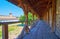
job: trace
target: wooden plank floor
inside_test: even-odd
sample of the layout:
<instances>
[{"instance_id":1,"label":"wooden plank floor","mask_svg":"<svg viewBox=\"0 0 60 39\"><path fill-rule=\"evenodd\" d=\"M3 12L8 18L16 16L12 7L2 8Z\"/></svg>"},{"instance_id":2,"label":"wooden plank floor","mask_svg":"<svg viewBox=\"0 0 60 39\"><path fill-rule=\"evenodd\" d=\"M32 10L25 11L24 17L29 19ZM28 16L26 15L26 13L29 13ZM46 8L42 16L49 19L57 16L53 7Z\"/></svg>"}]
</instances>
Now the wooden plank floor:
<instances>
[{"instance_id":1,"label":"wooden plank floor","mask_svg":"<svg viewBox=\"0 0 60 39\"><path fill-rule=\"evenodd\" d=\"M30 30L29 34L27 34L22 38L25 39L58 39L58 38L55 34L51 32L51 28L49 26L46 22L42 21L38 20L40 21L35 25L35 27ZM18 39L20 39L19 36Z\"/></svg>"}]
</instances>

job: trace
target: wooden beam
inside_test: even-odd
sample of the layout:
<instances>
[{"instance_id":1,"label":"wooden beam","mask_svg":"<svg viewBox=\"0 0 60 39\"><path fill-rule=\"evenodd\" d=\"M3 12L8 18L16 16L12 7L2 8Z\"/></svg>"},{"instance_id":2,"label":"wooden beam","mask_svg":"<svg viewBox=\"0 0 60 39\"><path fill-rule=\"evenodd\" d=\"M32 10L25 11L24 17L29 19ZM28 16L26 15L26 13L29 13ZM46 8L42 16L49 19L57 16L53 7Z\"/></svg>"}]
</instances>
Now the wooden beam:
<instances>
[{"instance_id":1,"label":"wooden beam","mask_svg":"<svg viewBox=\"0 0 60 39\"><path fill-rule=\"evenodd\" d=\"M18 5L18 2L15 0L7 0L7 1L12 3L16 5Z\"/></svg>"},{"instance_id":2,"label":"wooden beam","mask_svg":"<svg viewBox=\"0 0 60 39\"><path fill-rule=\"evenodd\" d=\"M8 24L3 24L2 29L2 39L8 39Z\"/></svg>"},{"instance_id":3,"label":"wooden beam","mask_svg":"<svg viewBox=\"0 0 60 39\"><path fill-rule=\"evenodd\" d=\"M52 32L54 32L56 24L55 25L56 21L56 0L52 0Z\"/></svg>"},{"instance_id":4,"label":"wooden beam","mask_svg":"<svg viewBox=\"0 0 60 39\"><path fill-rule=\"evenodd\" d=\"M45 6L52 0L46 0L48 1L44 0L44 1L41 0L39 1L36 3L35 2L35 6L33 4L33 8L34 7L36 7L40 5L40 6L45 5Z\"/></svg>"}]
</instances>

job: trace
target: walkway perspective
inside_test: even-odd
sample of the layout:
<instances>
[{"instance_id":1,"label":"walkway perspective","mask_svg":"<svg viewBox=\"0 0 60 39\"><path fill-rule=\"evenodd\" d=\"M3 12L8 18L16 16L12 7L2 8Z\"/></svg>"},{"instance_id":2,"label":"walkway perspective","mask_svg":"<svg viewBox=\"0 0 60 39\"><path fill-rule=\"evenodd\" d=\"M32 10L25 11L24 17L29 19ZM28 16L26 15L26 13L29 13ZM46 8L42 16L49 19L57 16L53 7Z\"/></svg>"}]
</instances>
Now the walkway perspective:
<instances>
[{"instance_id":1,"label":"walkway perspective","mask_svg":"<svg viewBox=\"0 0 60 39\"><path fill-rule=\"evenodd\" d=\"M51 33L51 28L50 27L45 21L41 20L37 20L35 23L34 22L32 26L34 27L31 27L30 32L28 34L24 32L26 31L24 31L23 29L24 33L22 33L16 38L19 39L58 39L58 38L52 31Z\"/></svg>"}]
</instances>

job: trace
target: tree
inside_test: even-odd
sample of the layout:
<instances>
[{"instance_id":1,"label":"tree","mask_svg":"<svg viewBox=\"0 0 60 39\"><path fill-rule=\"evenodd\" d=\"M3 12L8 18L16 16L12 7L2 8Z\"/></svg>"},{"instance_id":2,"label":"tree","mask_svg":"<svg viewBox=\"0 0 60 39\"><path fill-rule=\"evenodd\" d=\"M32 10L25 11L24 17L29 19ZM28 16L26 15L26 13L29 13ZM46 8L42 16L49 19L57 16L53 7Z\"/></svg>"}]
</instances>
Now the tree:
<instances>
[{"instance_id":1,"label":"tree","mask_svg":"<svg viewBox=\"0 0 60 39\"><path fill-rule=\"evenodd\" d=\"M22 23L23 24L25 20L25 16L23 15L22 14L19 18L19 19Z\"/></svg>"},{"instance_id":2,"label":"tree","mask_svg":"<svg viewBox=\"0 0 60 39\"><path fill-rule=\"evenodd\" d=\"M29 26L31 22L33 19L33 17L30 11L28 14L28 22ZM23 24L25 20L25 15L21 15L19 18L20 22L21 20ZM36 15L34 18L36 19Z\"/></svg>"},{"instance_id":3,"label":"tree","mask_svg":"<svg viewBox=\"0 0 60 39\"><path fill-rule=\"evenodd\" d=\"M33 17L30 11L28 14L28 25L30 25L32 20L33 20Z\"/></svg>"}]
</instances>

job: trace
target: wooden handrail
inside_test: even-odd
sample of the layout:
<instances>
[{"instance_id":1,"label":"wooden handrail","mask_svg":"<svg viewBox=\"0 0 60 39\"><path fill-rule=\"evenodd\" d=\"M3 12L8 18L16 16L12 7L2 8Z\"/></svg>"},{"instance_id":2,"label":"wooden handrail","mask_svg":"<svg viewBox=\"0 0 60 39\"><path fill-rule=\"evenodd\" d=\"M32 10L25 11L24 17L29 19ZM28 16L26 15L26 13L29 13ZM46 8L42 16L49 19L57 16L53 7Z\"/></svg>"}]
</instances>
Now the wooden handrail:
<instances>
[{"instance_id":1,"label":"wooden handrail","mask_svg":"<svg viewBox=\"0 0 60 39\"><path fill-rule=\"evenodd\" d=\"M24 22L26 21L15 21L11 22L0 22L1 25L2 23L2 39L8 39L8 24L17 23Z\"/></svg>"},{"instance_id":2,"label":"wooden handrail","mask_svg":"<svg viewBox=\"0 0 60 39\"><path fill-rule=\"evenodd\" d=\"M8 39L8 24L17 23L21 22L20 21L17 21L13 22L0 22L1 25L2 23L2 39Z\"/></svg>"}]
</instances>

